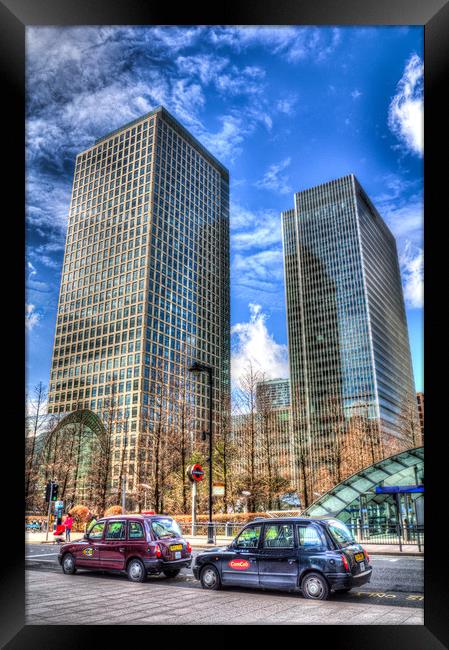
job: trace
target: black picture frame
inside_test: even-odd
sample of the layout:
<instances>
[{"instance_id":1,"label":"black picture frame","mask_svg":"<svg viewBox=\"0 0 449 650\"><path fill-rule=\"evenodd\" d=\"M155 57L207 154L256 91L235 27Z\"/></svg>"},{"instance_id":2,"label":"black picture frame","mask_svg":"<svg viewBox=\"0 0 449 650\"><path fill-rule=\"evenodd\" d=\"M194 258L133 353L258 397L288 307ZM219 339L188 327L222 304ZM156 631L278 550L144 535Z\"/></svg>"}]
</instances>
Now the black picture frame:
<instances>
[{"instance_id":1,"label":"black picture frame","mask_svg":"<svg viewBox=\"0 0 449 650\"><path fill-rule=\"evenodd\" d=\"M446 557L443 539L446 521L444 471L447 463L444 452L446 437L443 415L447 400L445 375L438 376L438 369L445 364L444 329L446 325L443 315L445 294L439 287L444 277L443 237L438 235L444 224L447 157L446 137L448 108L445 94L449 56L449 3L444 0L338 0L266 0L262 3L229 1L208 7L186 3L176 8L168 3L145 3L140 0L79 1L55 0L3 0L0 4L0 48L4 117L3 144L8 155L4 179L12 207L3 210L4 238L4 313L23 318L24 278L23 263L24 231L20 215L24 213L24 124L25 28L32 25L170 24L301 25L423 25L425 32L425 285L426 307L425 311L426 455L426 517L425 610L424 626L378 626L368 629L363 626L313 626L313 634L319 647L322 634L330 634L332 647L435 650L448 646ZM23 538L23 438L21 433L23 424L24 351L22 330L10 317L4 319L9 328L3 368L8 384L4 406L3 456L8 458L9 473L3 480L2 571L0 641L3 648L58 648L89 647L101 641L105 629L88 626L24 626L24 544L17 541ZM120 625L113 629L117 646L124 634ZM185 631L183 643L194 639ZM239 643L240 634L229 643Z\"/></svg>"}]
</instances>

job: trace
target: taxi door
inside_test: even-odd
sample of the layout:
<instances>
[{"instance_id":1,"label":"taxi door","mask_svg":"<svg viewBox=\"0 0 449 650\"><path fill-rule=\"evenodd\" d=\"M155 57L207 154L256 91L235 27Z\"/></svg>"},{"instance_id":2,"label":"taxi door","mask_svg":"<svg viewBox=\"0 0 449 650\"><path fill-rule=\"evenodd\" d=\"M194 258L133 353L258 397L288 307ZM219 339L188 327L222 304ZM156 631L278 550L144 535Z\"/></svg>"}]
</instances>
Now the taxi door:
<instances>
[{"instance_id":1,"label":"taxi door","mask_svg":"<svg viewBox=\"0 0 449 650\"><path fill-rule=\"evenodd\" d=\"M311 522L297 525L298 542L299 546L299 571L300 575L306 570L311 568L319 571L325 573L327 569L327 544L326 539L319 526Z\"/></svg>"},{"instance_id":2,"label":"taxi door","mask_svg":"<svg viewBox=\"0 0 449 650\"><path fill-rule=\"evenodd\" d=\"M89 537L80 541L76 546L76 550L74 551L76 566L90 568L100 568L100 548L101 546L105 523L104 521L100 521L93 526L89 532Z\"/></svg>"},{"instance_id":3,"label":"taxi door","mask_svg":"<svg viewBox=\"0 0 449 650\"><path fill-rule=\"evenodd\" d=\"M286 589L292 589L297 586L298 580L299 565L294 533L294 527L293 523L275 523L271 524L265 524L263 537L258 559L259 567L259 577L260 585L267 588Z\"/></svg>"},{"instance_id":4,"label":"taxi door","mask_svg":"<svg viewBox=\"0 0 449 650\"><path fill-rule=\"evenodd\" d=\"M126 526L126 521L122 520L111 520L107 522L104 538L100 548L101 568L121 570L125 568L126 540L127 533Z\"/></svg>"},{"instance_id":5,"label":"taxi door","mask_svg":"<svg viewBox=\"0 0 449 650\"><path fill-rule=\"evenodd\" d=\"M222 560L222 574L221 578L224 585L259 586L258 563L258 551L261 534L262 525L259 524L246 527L234 541L229 548Z\"/></svg>"}]
</instances>

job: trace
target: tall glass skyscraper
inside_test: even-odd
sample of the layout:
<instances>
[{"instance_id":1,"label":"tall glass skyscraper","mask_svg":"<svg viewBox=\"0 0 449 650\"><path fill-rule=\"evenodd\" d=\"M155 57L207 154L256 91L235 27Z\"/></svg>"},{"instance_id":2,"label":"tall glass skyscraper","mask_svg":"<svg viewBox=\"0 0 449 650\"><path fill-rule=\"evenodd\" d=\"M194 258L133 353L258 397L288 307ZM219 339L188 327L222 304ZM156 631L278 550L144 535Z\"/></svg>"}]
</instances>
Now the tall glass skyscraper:
<instances>
[{"instance_id":1,"label":"tall glass skyscraper","mask_svg":"<svg viewBox=\"0 0 449 650\"><path fill-rule=\"evenodd\" d=\"M208 377L197 378L187 372L193 360L213 366L215 426L220 424L229 400L230 346L229 281L229 175L227 169L161 106L155 110L105 136L77 156L62 273L49 392L49 412L66 414L80 409L93 411L110 424L112 439L112 489L117 487L124 472L129 490L135 489L136 481L145 481L147 469L155 459L152 445L158 426L165 435L187 426L192 431L208 430Z\"/></svg>"},{"instance_id":2,"label":"tall glass skyscraper","mask_svg":"<svg viewBox=\"0 0 449 650\"><path fill-rule=\"evenodd\" d=\"M300 487L306 505L315 499L316 495L342 480L347 457L353 458L351 472L407 446L407 440L403 430L404 414L417 411L403 294L395 239L355 177L349 175L295 194L295 208L282 213L288 336L292 407L292 437L296 482Z\"/></svg>"}]
</instances>

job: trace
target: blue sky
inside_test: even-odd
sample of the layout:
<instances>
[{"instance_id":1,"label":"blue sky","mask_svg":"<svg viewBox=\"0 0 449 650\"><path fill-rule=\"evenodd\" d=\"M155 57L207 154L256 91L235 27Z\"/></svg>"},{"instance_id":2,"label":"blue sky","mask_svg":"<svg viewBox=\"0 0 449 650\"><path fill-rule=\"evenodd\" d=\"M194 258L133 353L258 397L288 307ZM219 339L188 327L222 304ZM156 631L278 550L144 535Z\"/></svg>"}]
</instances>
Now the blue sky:
<instances>
[{"instance_id":1,"label":"blue sky","mask_svg":"<svg viewBox=\"0 0 449 650\"><path fill-rule=\"evenodd\" d=\"M248 358L261 365L269 377L288 376L280 211L293 206L293 193L351 172L356 175L397 238L417 391L423 389L423 132L423 29L419 27L131 27L27 28L27 175L26 190L27 296L26 307L27 346L26 369L28 386L48 382L73 169L76 155L99 137L162 104L229 168L231 180L231 312L234 379L238 376Z\"/></svg>"}]
</instances>

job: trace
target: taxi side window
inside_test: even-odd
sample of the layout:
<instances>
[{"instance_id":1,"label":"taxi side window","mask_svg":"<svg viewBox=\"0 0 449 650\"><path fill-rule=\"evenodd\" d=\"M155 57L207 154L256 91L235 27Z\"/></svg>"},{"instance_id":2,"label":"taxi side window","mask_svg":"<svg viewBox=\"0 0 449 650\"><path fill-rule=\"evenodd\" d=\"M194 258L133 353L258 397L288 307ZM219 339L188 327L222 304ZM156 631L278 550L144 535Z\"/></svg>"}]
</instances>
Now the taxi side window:
<instances>
[{"instance_id":1,"label":"taxi side window","mask_svg":"<svg viewBox=\"0 0 449 650\"><path fill-rule=\"evenodd\" d=\"M273 524L265 526L265 532L263 544L263 548L294 548L294 541L293 524Z\"/></svg>"},{"instance_id":2,"label":"taxi side window","mask_svg":"<svg viewBox=\"0 0 449 650\"><path fill-rule=\"evenodd\" d=\"M144 533L142 524L139 522L130 521L128 525L128 535L129 539L144 539Z\"/></svg>"},{"instance_id":3,"label":"taxi side window","mask_svg":"<svg viewBox=\"0 0 449 650\"><path fill-rule=\"evenodd\" d=\"M261 525L260 525L247 528L239 535L236 541L236 546L240 548L255 548L258 546L261 530Z\"/></svg>"},{"instance_id":4,"label":"taxi side window","mask_svg":"<svg viewBox=\"0 0 449 650\"><path fill-rule=\"evenodd\" d=\"M305 550L320 549L323 547L323 541L319 532L317 528L310 524L305 526L298 526L298 534L300 547L304 548Z\"/></svg>"},{"instance_id":5,"label":"taxi side window","mask_svg":"<svg viewBox=\"0 0 449 650\"><path fill-rule=\"evenodd\" d=\"M91 528L91 529L88 534L89 535L89 539L101 539L103 535L104 525L105 527L105 522L101 522L96 524Z\"/></svg>"},{"instance_id":6,"label":"taxi side window","mask_svg":"<svg viewBox=\"0 0 449 650\"><path fill-rule=\"evenodd\" d=\"M125 522L119 521L113 521L108 523L106 531L105 539L110 540L125 539L126 535L126 526Z\"/></svg>"}]
</instances>

